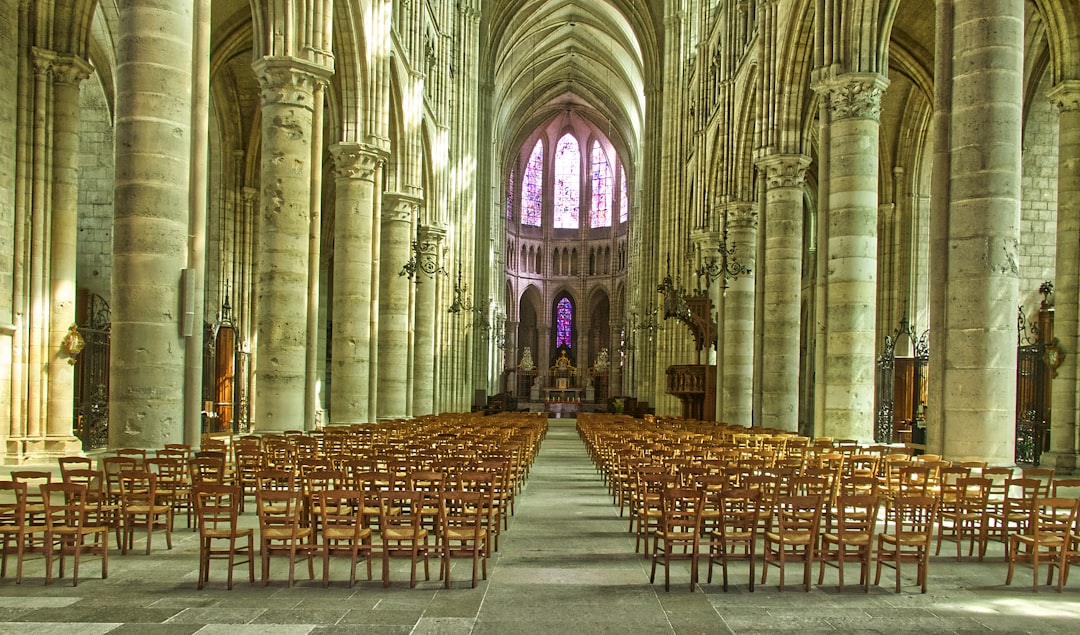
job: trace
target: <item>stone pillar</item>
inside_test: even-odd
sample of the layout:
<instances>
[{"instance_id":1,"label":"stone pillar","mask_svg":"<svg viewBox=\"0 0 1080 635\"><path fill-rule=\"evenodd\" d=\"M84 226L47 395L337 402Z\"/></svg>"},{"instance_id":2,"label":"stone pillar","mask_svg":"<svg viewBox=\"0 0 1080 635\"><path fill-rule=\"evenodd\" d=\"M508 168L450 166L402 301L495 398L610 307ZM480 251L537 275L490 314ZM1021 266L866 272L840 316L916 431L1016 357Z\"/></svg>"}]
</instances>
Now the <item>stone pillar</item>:
<instances>
[{"instance_id":1,"label":"stone pillar","mask_svg":"<svg viewBox=\"0 0 1080 635\"><path fill-rule=\"evenodd\" d=\"M942 434L943 452L950 460L984 460L993 465L1014 463L1016 364L1016 308L1019 303L1018 260L1023 103L1024 3L995 0L954 0L953 53L953 76L940 79L953 85L950 188L947 208L933 212L947 215L948 243L946 254L935 253L946 270L946 291L949 303L941 324L945 350L931 349L931 357L942 356L944 367L941 378L931 374L928 380L944 382ZM930 330L940 328L935 321Z\"/></svg>"},{"instance_id":2,"label":"stone pillar","mask_svg":"<svg viewBox=\"0 0 1080 635\"><path fill-rule=\"evenodd\" d=\"M191 3L164 3L145 0L132 0L120 6L116 70L115 169L110 382L109 447L159 448L165 443L183 441L185 350L181 329L181 270L187 266L190 194L191 102L194 15Z\"/></svg>"},{"instance_id":3,"label":"stone pillar","mask_svg":"<svg viewBox=\"0 0 1080 635\"><path fill-rule=\"evenodd\" d=\"M258 376L255 395L256 429L263 432L305 428L307 313L310 209L312 122L315 84L326 81L328 70L293 57L263 57L252 64L261 87L262 110L261 189L257 242L257 341L255 369Z\"/></svg>"},{"instance_id":4,"label":"stone pillar","mask_svg":"<svg viewBox=\"0 0 1080 635\"><path fill-rule=\"evenodd\" d=\"M1041 456L1043 464L1061 469L1074 469L1077 462L1077 449L1078 411L1076 402L1078 389L1078 362L1080 358L1080 299L1080 176L1080 80L1072 80L1057 84L1049 95L1059 112L1057 248L1054 295L1055 299L1054 333L1065 356L1052 383L1052 412L1050 438L1051 450Z\"/></svg>"},{"instance_id":5,"label":"stone pillar","mask_svg":"<svg viewBox=\"0 0 1080 635\"><path fill-rule=\"evenodd\" d=\"M757 162L766 179L764 222L764 248L769 258L761 263L764 279L764 322L762 326L771 351L762 357L762 397L761 426L793 431L798 431L800 335L803 244L803 188L805 172L810 159L802 155L774 154L763 157Z\"/></svg>"},{"instance_id":6,"label":"stone pillar","mask_svg":"<svg viewBox=\"0 0 1080 635\"><path fill-rule=\"evenodd\" d=\"M757 233L757 213L755 203L735 203L728 208L726 218L728 247L736 249L734 256L748 271L731 279L724 290L724 319L720 326L723 330L723 360L718 360L719 374L723 396L723 409L718 420L738 425L751 425L753 420L753 407L755 283Z\"/></svg>"},{"instance_id":7,"label":"stone pillar","mask_svg":"<svg viewBox=\"0 0 1080 635\"><path fill-rule=\"evenodd\" d=\"M876 74L849 73L826 79L819 88L826 102L830 119L829 156L827 212L822 219L827 225L824 280L825 323L824 348L824 382L820 380L823 420L816 422L815 430L822 435L868 441L874 438L875 402L878 179L878 143L881 97L888 83L886 78Z\"/></svg>"},{"instance_id":8,"label":"stone pillar","mask_svg":"<svg viewBox=\"0 0 1080 635\"><path fill-rule=\"evenodd\" d=\"M63 343L69 328L75 324L77 215L79 144L79 84L90 76L92 69L86 61L75 57L57 57L52 62L52 120L53 124L50 246L50 276L48 371L48 400L44 454L61 455L81 451L81 443L73 434L74 369Z\"/></svg>"},{"instance_id":9,"label":"stone pillar","mask_svg":"<svg viewBox=\"0 0 1080 635\"><path fill-rule=\"evenodd\" d=\"M407 416L407 385L409 373L409 295L408 281L399 275L400 267L409 260L411 249L411 221L420 202L414 197L399 193L386 193L384 197L381 238L381 260L378 325L378 388L377 419L401 418Z\"/></svg>"},{"instance_id":10,"label":"stone pillar","mask_svg":"<svg viewBox=\"0 0 1080 635\"><path fill-rule=\"evenodd\" d=\"M420 270L416 273L413 362L413 402L412 415L417 416L435 413L435 403L434 399L436 346L435 330L436 326L436 302L438 286L442 276L438 273L427 274L439 270L438 256L446 231L443 227L427 225L420 228L417 243L421 253L413 255L420 259Z\"/></svg>"},{"instance_id":11,"label":"stone pillar","mask_svg":"<svg viewBox=\"0 0 1080 635\"><path fill-rule=\"evenodd\" d=\"M330 405L330 424L343 424L369 422L373 419L369 397L369 377L371 369L371 288L373 212L375 192L375 167L384 159L375 149L358 143L340 143L331 147L335 165L336 191L332 315L332 361Z\"/></svg>"}]
</instances>

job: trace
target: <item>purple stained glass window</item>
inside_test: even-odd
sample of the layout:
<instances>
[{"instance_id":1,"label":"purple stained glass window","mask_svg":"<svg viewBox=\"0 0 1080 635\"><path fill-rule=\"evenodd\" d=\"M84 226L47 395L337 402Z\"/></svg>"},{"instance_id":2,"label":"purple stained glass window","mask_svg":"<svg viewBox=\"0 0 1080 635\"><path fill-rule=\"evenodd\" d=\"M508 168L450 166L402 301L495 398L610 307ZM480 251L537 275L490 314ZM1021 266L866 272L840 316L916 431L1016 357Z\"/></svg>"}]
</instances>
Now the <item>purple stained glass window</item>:
<instances>
[{"instance_id":1,"label":"purple stained glass window","mask_svg":"<svg viewBox=\"0 0 1080 635\"><path fill-rule=\"evenodd\" d=\"M627 222L628 218L628 198L627 193L628 189L627 182L627 176L625 171L620 164L621 187L620 202L620 222Z\"/></svg>"},{"instance_id":2,"label":"purple stained glass window","mask_svg":"<svg viewBox=\"0 0 1080 635\"><path fill-rule=\"evenodd\" d=\"M554 227L576 229L579 222L581 157L578 141L568 132L559 141L556 147L554 162Z\"/></svg>"},{"instance_id":3,"label":"purple stained glass window","mask_svg":"<svg viewBox=\"0 0 1080 635\"><path fill-rule=\"evenodd\" d=\"M516 173L516 170L511 170L507 186L506 197L506 215L508 222L512 222L513 220L514 186Z\"/></svg>"},{"instance_id":4,"label":"purple stained glass window","mask_svg":"<svg viewBox=\"0 0 1080 635\"><path fill-rule=\"evenodd\" d=\"M592 208L591 221L591 228L611 227L612 172L606 154L598 141L594 141L592 149L591 163Z\"/></svg>"},{"instance_id":5,"label":"purple stained glass window","mask_svg":"<svg viewBox=\"0 0 1080 635\"><path fill-rule=\"evenodd\" d=\"M543 167L543 140L538 140L535 145L525 168L522 188L521 215L521 221L523 225L541 226L541 214Z\"/></svg>"},{"instance_id":6,"label":"purple stained glass window","mask_svg":"<svg viewBox=\"0 0 1080 635\"><path fill-rule=\"evenodd\" d=\"M556 349L565 346L568 348L572 347L571 337L572 329L573 312L571 303L568 298L563 297L557 304L556 309L556 326L557 334Z\"/></svg>"}]
</instances>

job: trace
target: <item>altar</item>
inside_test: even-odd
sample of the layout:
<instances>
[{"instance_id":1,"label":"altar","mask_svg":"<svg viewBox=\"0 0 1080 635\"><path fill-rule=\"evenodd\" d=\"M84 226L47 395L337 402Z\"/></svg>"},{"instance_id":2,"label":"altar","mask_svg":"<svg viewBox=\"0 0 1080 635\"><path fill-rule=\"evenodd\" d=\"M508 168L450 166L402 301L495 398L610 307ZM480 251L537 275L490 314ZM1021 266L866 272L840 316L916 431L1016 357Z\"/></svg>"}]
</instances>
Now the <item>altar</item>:
<instances>
[{"instance_id":1,"label":"altar","mask_svg":"<svg viewBox=\"0 0 1080 635\"><path fill-rule=\"evenodd\" d=\"M582 388L577 383L578 376L577 369L568 357L566 349L562 349L559 356L549 370L549 379L547 387L543 389L545 396L545 410L557 417L576 417L581 401Z\"/></svg>"}]
</instances>

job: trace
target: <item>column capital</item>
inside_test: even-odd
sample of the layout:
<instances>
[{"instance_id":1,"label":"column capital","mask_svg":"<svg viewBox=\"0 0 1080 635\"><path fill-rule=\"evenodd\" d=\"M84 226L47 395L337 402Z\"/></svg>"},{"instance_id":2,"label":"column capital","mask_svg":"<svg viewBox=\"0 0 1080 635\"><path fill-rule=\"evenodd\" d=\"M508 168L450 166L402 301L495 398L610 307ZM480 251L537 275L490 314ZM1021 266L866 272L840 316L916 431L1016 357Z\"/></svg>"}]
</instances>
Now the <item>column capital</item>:
<instances>
[{"instance_id":1,"label":"column capital","mask_svg":"<svg viewBox=\"0 0 1080 635\"><path fill-rule=\"evenodd\" d=\"M728 204L726 211L726 220L727 228L732 231L753 229L757 227L758 217L757 205L752 202L746 202L740 201Z\"/></svg>"},{"instance_id":2,"label":"column capital","mask_svg":"<svg viewBox=\"0 0 1080 635\"><path fill-rule=\"evenodd\" d=\"M843 73L824 77L814 88L825 100L833 120L852 119L867 119L880 121L882 96L890 81L885 76L875 73Z\"/></svg>"},{"instance_id":3,"label":"column capital","mask_svg":"<svg viewBox=\"0 0 1080 635\"><path fill-rule=\"evenodd\" d=\"M280 56L282 57L264 57L253 61L252 66L260 86L262 104L283 104L313 109L314 105L313 95L316 85L327 83L332 73L330 69L298 58Z\"/></svg>"},{"instance_id":4,"label":"column capital","mask_svg":"<svg viewBox=\"0 0 1080 635\"><path fill-rule=\"evenodd\" d=\"M419 198L400 192L384 192L383 197L384 203L382 207L382 222L401 222L410 223L423 201Z\"/></svg>"},{"instance_id":5,"label":"column capital","mask_svg":"<svg viewBox=\"0 0 1080 635\"><path fill-rule=\"evenodd\" d=\"M1049 92L1047 97L1059 112L1075 112L1080 111L1080 80L1065 80L1055 85Z\"/></svg>"},{"instance_id":6,"label":"column capital","mask_svg":"<svg viewBox=\"0 0 1080 635\"><path fill-rule=\"evenodd\" d=\"M790 188L802 189L804 183L806 170L810 163L810 157L800 154L777 154L765 154L757 159L756 163L759 169L763 170L766 178L766 185L767 189Z\"/></svg>"},{"instance_id":7,"label":"column capital","mask_svg":"<svg viewBox=\"0 0 1080 635\"><path fill-rule=\"evenodd\" d=\"M76 56L65 55L63 56L56 56L52 59L51 66L51 70L55 83L60 84L68 84L76 86L90 77L94 70L88 61Z\"/></svg>"},{"instance_id":8,"label":"column capital","mask_svg":"<svg viewBox=\"0 0 1080 635\"><path fill-rule=\"evenodd\" d=\"M386 153L371 145L353 142L341 142L333 145L329 148L334 164L333 169L337 178L342 179L360 178L366 180L371 180L376 168L386 160Z\"/></svg>"}]
</instances>

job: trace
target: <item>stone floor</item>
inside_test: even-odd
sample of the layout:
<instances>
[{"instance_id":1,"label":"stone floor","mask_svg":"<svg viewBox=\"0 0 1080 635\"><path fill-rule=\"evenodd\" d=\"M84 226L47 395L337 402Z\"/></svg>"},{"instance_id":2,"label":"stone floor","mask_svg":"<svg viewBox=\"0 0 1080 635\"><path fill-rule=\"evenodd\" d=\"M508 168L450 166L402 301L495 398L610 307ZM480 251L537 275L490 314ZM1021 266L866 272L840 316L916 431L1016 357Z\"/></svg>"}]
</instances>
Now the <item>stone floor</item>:
<instances>
[{"instance_id":1,"label":"stone floor","mask_svg":"<svg viewBox=\"0 0 1080 635\"><path fill-rule=\"evenodd\" d=\"M392 587L384 589L379 581L359 581L354 589L347 588L347 570L334 567L329 589L301 574L294 588L287 587L283 563L275 562L269 587L242 581L227 592L220 562L212 572L208 588L196 591L197 541L194 533L178 528L171 552L156 538L153 555L129 554L110 553L109 578L102 581L96 560L85 563L77 588L64 580L44 586L42 558L31 557L21 586L10 577L0 580L0 633L93 634L99 633L269 635L311 633L555 633L562 634L819 632L908 633L980 632L1033 633L1075 633L1080 631L1080 574L1061 595L1046 587L1033 594L1030 569L1019 570L1012 586L1005 587L1001 545L993 545L986 563L939 558L932 560L929 593L920 595L911 569L898 595L887 582L865 594L857 587L836 591L834 570L807 594L797 585L779 593L774 569L769 583L749 593L744 583L725 593L716 585L702 584L690 592L688 565L673 565L671 592L650 583L648 561L634 553L633 541L576 435L573 420L552 420L551 429L489 571L489 580L469 589L467 562L455 562L453 587L446 591L435 578L409 590L404 564L394 563ZM732 578L745 580L745 565L737 565Z\"/></svg>"}]
</instances>

